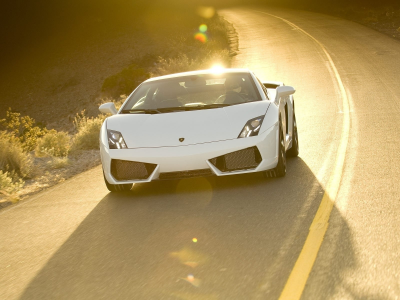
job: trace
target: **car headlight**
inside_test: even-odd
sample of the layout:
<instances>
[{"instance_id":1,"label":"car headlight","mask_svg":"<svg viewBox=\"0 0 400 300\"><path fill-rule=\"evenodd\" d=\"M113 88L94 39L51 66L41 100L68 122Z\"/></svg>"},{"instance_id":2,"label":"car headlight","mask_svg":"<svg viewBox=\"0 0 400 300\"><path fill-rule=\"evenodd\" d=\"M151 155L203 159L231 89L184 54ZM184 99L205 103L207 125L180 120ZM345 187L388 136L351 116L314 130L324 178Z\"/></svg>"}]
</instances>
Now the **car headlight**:
<instances>
[{"instance_id":1,"label":"car headlight","mask_svg":"<svg viewBox=\"0 0 400 300\"><path fill-rule=\"evenodd\" d=\"M107 130L107 132L109 147L111 149L126 149L127 147L122 135L120 132L111 130Z\"/></svg>"},{"instance_id":2,"label":"car headlight","mask_svg":"<svg viewBox=\"0 0 400 300\"><path fill-rule=\"evenodd\" d=\"M239 138L244 138L252 136L257 136L260 130L265 115L264 115L249 120L245 125L238 137Z\"/></svg>"}]
</instances>

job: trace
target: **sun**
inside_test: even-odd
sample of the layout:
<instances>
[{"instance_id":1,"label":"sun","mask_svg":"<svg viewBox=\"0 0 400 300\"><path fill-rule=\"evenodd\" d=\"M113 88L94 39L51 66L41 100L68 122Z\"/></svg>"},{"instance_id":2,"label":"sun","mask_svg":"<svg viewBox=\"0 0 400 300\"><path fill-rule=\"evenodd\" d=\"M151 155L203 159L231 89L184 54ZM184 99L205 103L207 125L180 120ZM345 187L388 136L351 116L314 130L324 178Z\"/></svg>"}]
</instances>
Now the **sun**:
<instances>
[{"instance_id":1,"label":"sun","mask_svg":"<svg viewBox=\"0 0 400 300\"><path fill-rule=\"evenodd\" d=\"M217 64L213 65L210 69L214 72L213 73L219 74L217 73L222 73L224 69L224 67L223 66L219 64Z\"/></svg>"}]
</instances>

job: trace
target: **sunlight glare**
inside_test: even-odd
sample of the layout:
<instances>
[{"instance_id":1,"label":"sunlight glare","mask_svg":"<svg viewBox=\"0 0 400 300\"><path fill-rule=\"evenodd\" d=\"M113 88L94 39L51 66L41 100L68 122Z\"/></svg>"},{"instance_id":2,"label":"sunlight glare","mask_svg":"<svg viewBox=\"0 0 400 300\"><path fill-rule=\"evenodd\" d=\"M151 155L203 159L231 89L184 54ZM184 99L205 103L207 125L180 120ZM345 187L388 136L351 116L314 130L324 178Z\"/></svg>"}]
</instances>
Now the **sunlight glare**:
<instances>
[{"instance_id":1,"label":"sunlight glare","mask_svg":"<svg viewBox=\"0 0 400 300\"><path fill-rule=\"evenodd\" d=\"M213 73L218 74L223 72L224 68L223 66L219 64L216 64L212 66L211 69Z\"/></svg>"}]
</instances>

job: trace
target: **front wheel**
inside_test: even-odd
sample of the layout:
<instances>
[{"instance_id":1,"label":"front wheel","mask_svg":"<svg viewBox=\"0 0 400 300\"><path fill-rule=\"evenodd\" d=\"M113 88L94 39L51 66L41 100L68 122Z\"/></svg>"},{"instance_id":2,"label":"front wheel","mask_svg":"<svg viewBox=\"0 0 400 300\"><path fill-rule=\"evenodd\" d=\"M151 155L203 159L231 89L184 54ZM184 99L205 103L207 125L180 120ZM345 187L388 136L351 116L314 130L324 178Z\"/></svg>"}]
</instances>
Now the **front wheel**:
<instances>
[{"instance_id":1,"label":"front wheel","mask_svg":"<svg viewBox=\"0 0 400 300\"><path fill-rule=\"evenodd\" d=\"M274 169L275 173L274 171L276 177L284 177L286 174L286 158L285 141L284 136L282 131L282 127L280 126L279 133L279 143L278 156L279 154L278 162L277 166ZM281 125L281 121L280 124Z\"/></svg>"},{"instance_id":2,"label":"front wheel","mask_svg":"<svg viewBox=\"0 0 400 300\"><path fill-rule=\"evenodd\" d=\"M130 191L132 187L132 184L110 184L105 177L104 172L103 175L104 179L107 189L111 192L118 193Z\"/></svg>"},{"instance_id":3,"label":"front wheel","mask_svg":"<svg viewBox=\"0 0 400 300\"><path fill-rule=\"evenodd\" d=\"M265 171L264 174L265 177L284 177L286 174L286 156L285 143L284 136L282 130L281 123L281 119L279 119L279 137L278 158L278 162L277 166L273 169Z\"/></svg>"},{"instance_id":4,"label":"front wheel","mask_svg":"<svg viewBox=\"0 0 400 300\"><path fill-rule=\"evenodd\" d=\"M294 112L293 115L293 124L292 143L292 147L287 151L287 155L291 157L297 157L299 154L299 146L298 135L296 118Z\"/></svg>"}]
</instances>

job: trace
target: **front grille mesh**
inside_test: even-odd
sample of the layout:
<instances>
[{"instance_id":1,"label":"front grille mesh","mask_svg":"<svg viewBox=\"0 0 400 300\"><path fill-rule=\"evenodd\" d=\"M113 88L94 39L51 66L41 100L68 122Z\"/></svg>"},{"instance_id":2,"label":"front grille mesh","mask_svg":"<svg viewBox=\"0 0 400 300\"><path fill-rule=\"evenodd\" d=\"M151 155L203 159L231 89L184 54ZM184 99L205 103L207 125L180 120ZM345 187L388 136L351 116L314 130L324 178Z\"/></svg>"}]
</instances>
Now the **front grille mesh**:
<instances>
[{"instance_id":1,"label":"front grille mesh","mask_svg":"<svg viewBox=\"0 0 400 300\"><path fill-rule=\"evenodd\" d=\"M218 157L213 158L209 160L212 164L222 172L227 172L239 170L253 169L257 167L262 160L261 155L257 147L252 147L226 154Z\"/></svg>"},{"instance_id":2,"label":"front grille mesh","mask_svg":"<svg viewBox=\"0 0 400 300\"><path fill-rule=\"evenodd\" d=\"M111 173L113 177L117 180L134 180L147 179L152 173L156 167L156 164L152 164L132 161L118 160L113 159L111 162Z\"/></svg>"},{"instance_id":3,"label":"front grille mesh","mask_svg":"<svg viewBox=\"0 0 400 300\"><path fill-rule=\"evenodd\" d=\"M173 179L181 179L186 178L197 177L210 176L215 174L209 169L199 169L197 170L182 171L176 172L168 172L160 173L159 178L160 180Z\"/></svg>"}]
</instances>

